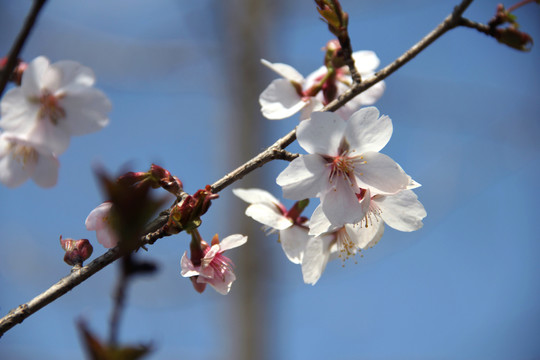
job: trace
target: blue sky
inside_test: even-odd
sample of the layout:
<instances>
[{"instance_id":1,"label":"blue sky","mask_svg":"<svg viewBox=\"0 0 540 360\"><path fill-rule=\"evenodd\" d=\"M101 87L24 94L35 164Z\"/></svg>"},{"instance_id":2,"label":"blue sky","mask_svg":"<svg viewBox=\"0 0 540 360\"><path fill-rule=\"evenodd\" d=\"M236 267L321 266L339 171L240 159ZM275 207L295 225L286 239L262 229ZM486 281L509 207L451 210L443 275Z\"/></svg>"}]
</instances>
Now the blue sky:
<instances>
[{"instance_id":1,"label":"blue sky","mask_svg":"<svg viewBox=\"0 0 540 360\"><path fill-rule=\"evenodd\" d=\"M382 240L356 263L331 262L316 287L304 285L299 267L287 261L274 237L259 233L248 240L263 242L264 257L274 266L269 273L257 274L268 289L265 311L269 317L268 358L297 359L519 359L540 357L540 288L538 284L540 240L538 222L540 79L538 46L523 54L469 29L455 29L386 80L387 90L376 106L393 120L395 135L384 150L423 186L415 190L428 213L421 230L405 234L388 228ZM53 61L71 58L95 69L97 84L113 101L110 126L98 133L72 139L71 147L62 156L58 186L46 191L29 182L16 189L0 188L0 310L3 314L38 294L69 272L57 237L89 238L95 247L95 256L105 252L83 225L87 214L103 200L94 178L92 165L100 163L113 172L128 163L134 170L145 170L155 161L180 177L189 193L211 183L250 157L227 159L228 144L237 129L227 124L228 98L217 23L206 25L218 7L215 1L127 1L50 0L22 55L27 60L43 54ZM131 284L121 335L123 342L154 342L154 359L188 358L229 359L235 352L233 338L236 331L234 283L231 296L224 297L208 289L202 296L194 292L189 281L180 277L179 261L189 242L185 233L158 241L145 256L159 262L160 272L155 277L138 279ZM0 357L12 359L68 359L82 357L74 322L82 316L99 335L105 337L117 267L112 265L0 338ZM455 1L349 1L341 3L350 15L353 48L375 50L384 67L439 23L453 8ZM303 0L280 5L264 57L273 62L287 62L306 75L322 64L321 48L331 37L315 12L312 1ZM244 209L228 188L206 216L201 231L204 237L244 232L234 224L243 212L231 213L230 208ZM7 53L31 2L1 2L0 7L0 49ZM517 12L522 28L540 43L540 5L531 5ZM297 118L271 122L260 117L266 128L265 147L297 125ZM474 20L487 21L493 14L497 1L475 1L464 15ZM276 161L262 169L269 180L263 187L279 197L281 189L272 181L286 164ZM270 82L274 75L263 66L259 67Z\"/></svg>"}]
</instances>

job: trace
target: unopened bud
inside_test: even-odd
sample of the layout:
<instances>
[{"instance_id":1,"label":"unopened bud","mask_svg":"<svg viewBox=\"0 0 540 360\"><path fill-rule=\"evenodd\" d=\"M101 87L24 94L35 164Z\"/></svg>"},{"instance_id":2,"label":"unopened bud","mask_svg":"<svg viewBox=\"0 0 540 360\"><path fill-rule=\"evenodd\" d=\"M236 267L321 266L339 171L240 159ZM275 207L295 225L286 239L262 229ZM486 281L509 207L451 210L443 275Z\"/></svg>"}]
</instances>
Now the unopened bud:
<instances>
[{"instance_id":1,"label":"unopened bud","mask_svg":"<svg viewBox=\"0 0 540 360\"><path fill-rule=\"evenodd\" d=\"M510 27L502 29L498 29L496 34L496 38L499 42L521 51L530 51L533 43L533 39L530 35L519 30L513 27Z\"/></svg>"},{"instance_id":2,"label":"unopened bud","mask_svg":"<svg viewBox=\"0 0 540 360\"><path fill-rule=\"evenodd\" d=\"M68 265L73 266L78 265L82 266L83 262L89 258L93 252L93 248L88 239L84 239L76 240L68 238L64 239L60 235L60 241L62 249L66 252L64 258L64 260Z\"/></svg>"}]
</instances>

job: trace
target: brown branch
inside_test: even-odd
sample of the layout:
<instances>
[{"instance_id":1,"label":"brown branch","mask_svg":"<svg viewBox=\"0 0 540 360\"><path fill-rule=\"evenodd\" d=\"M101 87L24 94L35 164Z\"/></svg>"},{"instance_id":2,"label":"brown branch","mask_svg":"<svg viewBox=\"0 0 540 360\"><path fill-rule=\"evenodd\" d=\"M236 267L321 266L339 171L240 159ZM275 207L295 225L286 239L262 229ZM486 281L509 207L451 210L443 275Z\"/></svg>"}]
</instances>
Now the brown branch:
<instances>
[{"instance_id":1,"label":"brown branch","mask_svg":"<svg viewBox=\"0 0 540 360\"><path fill-rule=\"evenodd\" d=\"M453 12L448 16L437 27L389 65L377 72L374 76L359 83L354 83L352 87L338 97L324 108L325 111L335 111L356 96L387 77L403 66L436 40L448 31L460 25L461 26L462 14L474 0L463 0L459 5L455 7Z\"/></svg>"},{"instance_id":2,"label":"brown branch","mask_svg":"<svg viewBox=\"0 0 540 360\"><path fill-rule=\"evenodd\" d=\"M10 50L7 62L4 68L0 74L0 97L1 97L9 80L9 79L17 64L18 57L30 33L36 22L38 14L47 0L34 0L33 4L21 30Z\"/></svg>"},{"instance_id":3,"label":"brown branch","mask_svg":"<svg viewBox=\"0 0 540 360\"><path fill-rule=\"evenodd\" d=\"M494 36L494 29L496 28L491 27L488 25L476 22L473 21L466 18L461 18L459 24L461 26L471 28L476 30L489 36Z\"/></svg>"},{"instance_id":4,"label":"brown branch","mask_svg":"<svg viewBox=\"0 0 540 360\"><path fill-rule=\"evenodd\" d=\"M28 302L11 311L4 318L0 319L0 337L7 331L37 311L66 293L103 268L116 260L120 257L118 248L113 248L84 267L77 269L44 292ZM390 64L378 72L371 78L353 86L338 98L326 106L322 111L335 111L355 96L387 77L409 61L443 34L461 24L461 15L473 0L463 0L446 19L425 37ZM213 193L217 193L257 168L274 159L282 159L290 161L298 156L283 150L296 139L296 129L294 129L255 157L211 185ZM147 235L141 238L141 245L152 244L158 239L167 235L162 228L167 223L169 209L163 212L145 228Z\"/></svg>"}]
</instances>

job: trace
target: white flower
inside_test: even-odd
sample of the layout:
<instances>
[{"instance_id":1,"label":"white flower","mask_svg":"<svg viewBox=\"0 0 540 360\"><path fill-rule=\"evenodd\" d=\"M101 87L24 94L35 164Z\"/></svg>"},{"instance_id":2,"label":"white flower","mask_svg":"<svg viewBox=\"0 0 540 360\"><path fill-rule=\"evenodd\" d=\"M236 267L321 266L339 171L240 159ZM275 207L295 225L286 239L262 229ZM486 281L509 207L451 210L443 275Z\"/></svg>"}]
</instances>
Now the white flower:
<instances>
[{"instance_id":1,"label":"white flower","mask_svg":"<svg viewBox=\"0 0 540 360\"><path fill-rule=\"evenodd\" d=\"M250 204L247 208L245 214L257 221L274 230L279 230L279 240L288 259L295 264L301 264L305 246L309 238L307 227L301 224L307 220L300 217L299 211L293 214L292 210L296 208L297 204L289 211L272 195L266 191L261 189L244 189L238 188L233 190L234 194L244 201Z\"/></svg>"},{"instance_id":2,"label":"white flower","mask_svg":"<svg viewBox=\"0 0 540 360\"><path fill-rule=\"evenodd\" d=\"M355 225L351 224L346 224L340 227L333 226L323 213L321 206L316 208L310 221L310 234L317 235L306 246L302 263L302 270L305 282L313 284L319 279L326 266L327 262L337 255L345 260L359 251L374 246L381 238L384 232L384 223L397 230L408 232L420 229L423 225L422 220L427 214L423 206L418 200L416 194L411 190L407 189L393 195L376 195L371 198L370 208L361 222ZM417 183L411 181L410 188L417 187Z\"/></svg>"},{"instance_id":3,"label":"white flower","mask_svg":"<svg viewBox=\"0 0 540 360\"><path fill-rule=\"evenodd\" d=\"M266 118L274 120L287 118L302 110L301 119L307 119L313 111L319 111L332 100L325 98L323 92L319 91L313 96L308 90L324 81L328 71L325 65L305 78L295 69L287 64L277 63L271 63L263 59L262 63L280 75L283 79L276 79L262 92L259 98L262 113ZM385 87L384 82L381 81L354 98L336 112L345 119L362 106L374 104L383 94ZM379 59L373 51L359 51L352 54L356 67L363 80L371 77L379 64ZM336 76L325 81L331 81L333 86L337 87L336 97L349 89L352 84L352 80L349 69L345 66L336 70Z\"/></svg>"},{"instance_id":4,"label":"white flower","mask_svg":"<svg viewBox=\"0 0 540 360\"><path fill-rule=\"evenodd\" d=\"M9 187L17 187L31 177L37 185L46 188L54 186L57 182L59 163L55 155L40 146L36 146L20 136L8 133L2 133L0 136L0 182Z\"/></svg>"},{"instance_id":5,"label":"white flower","mask_svg":"<svg viewBox=\"0 0 540 360\"><path fill-rule=\"evenodd\" d=\"M92 70L74 61L61 61L51 65L46 57L38 57L31 62L23 73L21 86L10 90L5 95L0 104L1 114L0 126L9 132L24 136L28 141L46 148L54 154L59 155L65 151L69 144L71 135L82 135L96 131L107 125L109 120L107 114L111 109L111 103L103 93L93 87L95 79Z\"/></svg>"},{"instance_id":6,"label":"white flower","mask_svg":"<svg viewBox=\"0 0 540 360\"><path fill-rule=\"evenodd\" d=\"M309 154L294 159L275 181L281 186L285 197L298 200L313 197L320 197L323 212L333 225L340 226L347 223L357 223L363 218L369 209L370 196L364 196L367 190L371 196L382 194L394 194L408 187L410 177L389 157L378 152L386 145L392 135L392 122L386 115L379 118L379 111L373 106L356 111L347 122L333 113L325 112L313 112L311 119L301 122L297 129L297 138L299 143Z\"/></svg>"},{"instance_id":7,"label":"white flower","mask_svg":"<svg viewBox=\"0 0 540 360\"><path fill-rule=\"evenodd\" d=\"M91 231L96 231L96 237L99 243L103 245L106 248L110 248L115 247L118 243L118 239L115 231L111 228L110 215L112 204L112 202L104 202L94 209L88 216L85 221L86 228Z\"/></svg>"},{"instance_id":8,"label":"white flower","mask_svg":"<svg viewBox=\"0 0 540 360\"><path fill-rule=\"evenodd\" d=\"M306 247L302 263L302 270L304 282L313 285L317 282L324 271L328 262L337 258L347 259L363 249L369 248L375 245L383 235L384 227L370 228L364 228L350 224L346 224L330 232L311 238Z\"/></svg>"},{"instance_id":9,"label":"white flower","mask_svg":"<svg viewBox=\"0 0 540 360\"><path fill-rule=\"evenodd\" d=\"M239 234L235 234L227 237L220 242L212 240L211 247L203 241L202 242L204 255L199 266L195 266L191 260L187 256L187 252L184 253L181 259L181 275L184 277L196 277L196 282L202 284L208 283L217 291L221 294L225 295L229 293L232 285L236 278L232 269L233 265L231 260L223 255L224 251L240 246L247 242L247 237Z\"/></svg>"}]
</instances>

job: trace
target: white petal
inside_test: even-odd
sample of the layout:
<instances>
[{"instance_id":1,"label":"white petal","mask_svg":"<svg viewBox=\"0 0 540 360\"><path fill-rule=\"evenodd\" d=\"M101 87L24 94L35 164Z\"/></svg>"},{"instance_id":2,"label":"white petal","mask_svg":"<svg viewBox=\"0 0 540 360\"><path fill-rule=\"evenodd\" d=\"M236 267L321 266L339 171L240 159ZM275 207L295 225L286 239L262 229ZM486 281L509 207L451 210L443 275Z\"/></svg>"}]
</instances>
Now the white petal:
<instances>
[{"instance_id":1,"label":"white petal","mask_svg":"<svg viewBox=\"0 0 540 360\"><path fill-rule=\"evenodd\" d=\"M62 75L57 83L54 88L60 90L66 86L72 84L78 84L86 86L90 86L94 85L95 79L95 75L91 69L77 62L69 60L65 60L54 63L49 67L55 69Z\"/></svg>"},{"instance_id":2,"label":"white petal","mask_svg":"<svg viewBox=\"0 0 540 360\"><path fill-rule=\"evenodd\" d=\"M31 158L24 162L20 155L13 154L13 146L17 146L17 143L8 138L8 134L4 133L0 135L0 182L6 186L12 188L19 186L27 180L34 170L36 164L35 159Z\"/></svg>"},{"instance_id":3,"label":"white petal","mask_svg":"<svg viewBox=\"0 0 540 360\"><path fill-rule=\"evenodd\" d=\"M366 152L358 162L355 167L355 177L360 188L370 189L372 195L383 194L393 194L407 188L411 179L401 168L398 164L386 155L375 152ZM365 160L365 164L362 163Z\"/></svg>"},{"instance_id":4,"label":"white petal","mask_svg":"<svg viewBox=\"0 0 540 360\"><path fill-rule=\"evenodd\" d=\"M21 88L26 97L32 97L39 98L41 94L42 87L42 79L44 75L47 71L49 67L49 60L41 55L29 63L26 69L23 74L21 82Z\"/></svg>"},{"instance_id":5,"label":"white petal","mask_svg":"<svg viewBox=\"0 0 540 360\"><path fill-rule=\"evenodd\" d=\"M65 123L61 119L56 125L47 119L43 119L37 122L25 136L26 140L39 146L57 155L62 154L68 148L70 141L70 133Z\"/></svg>"},{"instance_id":6,"label":"white petal","mask_svg":"<svg viewBox=\"0 0 540 360\"><path fill-rule=\"evenodd\" d=\"M2 127L6 130L18 134L27 134L35 125L38 120L39 105L29 102L23 93L22 88L18 87L9 90L2 99L0 104L1 108L1 112L0 127Z\"/></svg>"},{"instance_id":7,"label":"white petal","mask_svg":"<svg viewBox=\"0 0 540 360\"><path fill-rule=\"evenodd\" d=\"M235 195L244 201L251 204L260 203L271 205L269 204L278 205L281 203L273 195L266 191L261 189L255 188L245 189L241 188L237 188L232 190Z\"/></svg>"},{"instance_id":8,"label":"white petal","mask_svg":"<svg viewBox=\"0 0 540 360\"><path fill-rule=\"evenodd\" d=\"M411 231L417 230L423 226L422 220L427 214L423 206L418 200L416 194L410 190L404 190L394 195L382 196L377 196L372 200L378 205L382 212L381 215L383 219L388 225L397 230L410 232Z\"/></svg>"},{"instance_id":9,"label":"white petal","mask_svg":"<svg viewBox=\"0 0 540 360\"><path fill-rule=\"evenodd\" d=\"M378 221L373 220L375 222L368 224L367 228L365 225L358 225L346 224L345 229L349 235L352 240L356 245L360 249L364 249L372 247L380 240L384 232L384 223L382 220Z\"/></svg>"},{"instance_id":10,"label":"white petal","mask_svg":"<svg viewBox=\"0 0 540 360\"><path fill-rule=\"evenodd\" d=\"M315 97L311 97L306 106L301 110L300 119L301 120L305 120L310 118L312 113L316 111L321 111L324 107L320 100Z\"/></svg>"},{"instance_id":11,"label":"white petal","mask_svg":"<svg viewBox=\"0 0 540 360\"><path fill-rule=\"evenodd\" d=\"M181 259L181 275L184 277L190 277L199 275L199 272L188 257L187 256L187 250L183 255Z\"/></svg>"},{"instance_id":12,"label":"white petal","mask_svg":"<svg viewBox=\"0 0 540 360\"><path fill-rule=\"evenodd\" d=\"M323 233L329 232L335 229L338 226L333 226L324 213L320 204L319 204L313 213L310 219L309 224L309 235L313 235L317 236Z\"/></svg>"},{"instance_id":13,"label":"white petal","mask_svg":"<svg viewBox=\"0 0 540 360\"><path fill-rule=\"evenodd\" d=\"M370 73L374 71L379 65L380 61L375 52L366 50L361 51L353 52L352 56L355 62L355 66L360 74Z\"/></svg>"},{"instance_id":14,"label":"white petal","mask_svg":"<svg viewBox=\"0 0 540 360\"><path fill-rule=\"evenodd\" d=\"M283 230L289 228L293 223L290 219L286 217L277 209L275 205L269 206L265 204L260 204L251 204L246 210L245 214L250 217L259 222L274 229Z\"/></svg>"},{"instance_id":15,"label":"white petal","mask_svg":"<svg viewBox=\"0 0 540 360\"><path fill-rule=\"evenodd\" d=\"M341 177L335 177L333 182L334 187L321 196L322 210L331 223L336 226L341 226L346 223L355 223L360 221L365 215L367 210L363 202L359 202L353 188L346 180Z\"/></svg>"},{"instance_id":16,"label":"white petal","mask_svg":"<svg viewBox=\"0 0 540 360\"><path fill-rule=\"evenodd\" d=\"M292 226L287 229L279 231L279 237L283 250L290 261L296 264L301 264L306 245L311 237L308 234L308 230L300 226Z\"/></svg>"},{"instance_id":17,"label":"white petal","mask_svg":"<svg viewBox=\"0 0 540 360\"><path fill-rule=\"evenodd\" d=\"M246 243L247 241L247 236L246 236L239 234L233 234L223 239L220 243L220 251L223 251L238 247Z\"/></svg>"},{"instance_id":18,"label":"white petal","mask_svg":"<svg viewBox=\"0 0 540 360\"><path fill-rule=\"evenodd\" d=\"M80 85L71 85L63 98L59 101L59 105L65 110L66 118L59 120L66 124L69 134L74 135L82 135L98 131L107 125L109 121L108 114L111 110L112 105L103 92L94 88Z\"/></svg>"},{"instance_id":19,"label":"white petal","mask_svg":"<svg viewBox=\"0 0 540 360\"><path fill-rule=\"evenodd\" d=\"M325 236L320 236L310 239L307 244L302 263L302 267L303 279L305 283L315 285L324 271L330 256L330 245L334 238L332 234Z\"/></svg>"},{"instance_id":20,"label":"white petal","mask_svg":"<svg viewBox=\"0 0 540 360\"><path fill-rule=\"evenodd\" d=\"M304 80L303 76L294 68L288 64L278 63L272 63L264 59L261 59L261 63L269 68L281 76L285 79L296 82L302 84Z\"/></svg>"},{"instance_id":21,"label":"white petal","mask_svg":"<svg viewBox=\"0 0 540 360\"><path fill-rule=\"evenodd\" d=\"M298 142L308 153L335 156L339 155L338 150L348 123L335 114L330 112L313 112L309 120L302 121L297 128L297 136Z\"/></svg>"},{"instance_id":22,"label":"white petal","mask_svg":"<svg viewBox=\"0 0 540 360\"><path fill-rule=\"evenodd\" d=\"M304 83L304 89L308 89L317 83L319 83L322 79L327 73L328 69L324 66L322 66L307 76Z\"/></svg>"},{"instance_id":23,"label":"white petal","mask_svg":"<svg viewBox=\"0 0 540 360\"><path fill-rule=\"evenodd\" d=\"M36 166L32 175L32 178L37 185L44 188L49 188L56 185L58 178L59 160L51 153L38 153L38 157L37 161Z\"/></svg>"},{"instance_id":24,"label":"white petal","mask_svg":"<svg viewBox=\"0 0 540 360\"><path fill-rule=\"evenodd\" d=\"M296 200L302 200L308 198L317 196L323 187L328 178L328 169L325 162L320 155L303 155L293 160L284 171L279 174L275 182L282 187L283 191L284 197Z\"/></svg>"},{"instance_id":25,"label":"white petal","mask_svg":"<svg viewBox=\"0 0 540 360\"><path fill-rule=\"evenodd\" d=\"M385 85L384 81L380 81L363 92L356 97L363 106L370 105L374 104L384 93L385 89Z\"/></svg>"},{"instance_id":26,"label":"white petal","mask_svg":"<svg viewBox=\"0 0 540 360\"><path fill-rule=\"evenodd\" d=\"M269 119L274 120L287 118L295 114L308 104L304 102L290 81L285 79L277 79L272 81L268 87L262 92L259 98L259 102L261 106L261 111L264 116Z\"/></svg>"},{"instance_id":27,"label":"white petal","mask_svg":"<svg viewBox=\"0 0 540 360\"><path fill-rule=\"evenodd\" d=\"M375 107L367 107L361 109L353 114L347 123L347 128L345 134L351 149L355 149L357 154L362 154L368 151L373 151L378 152L387 144L391 137L393 129L392 122L388 116L383 116L379 118L379 110Z\"/></svg>"}]
</instances>

